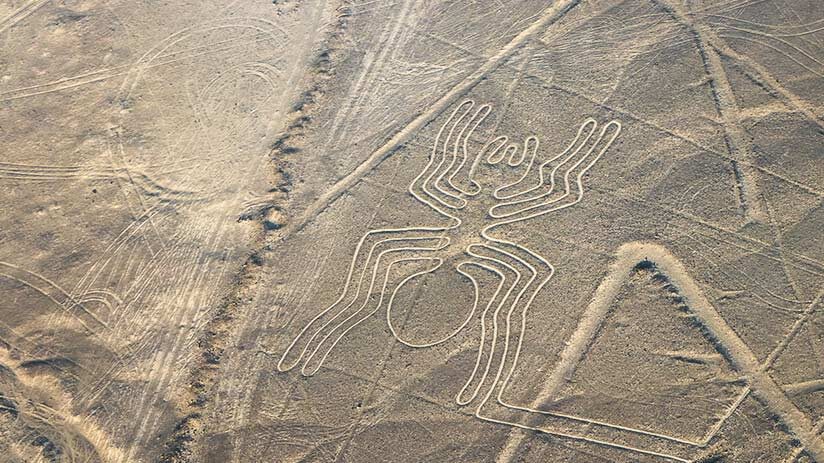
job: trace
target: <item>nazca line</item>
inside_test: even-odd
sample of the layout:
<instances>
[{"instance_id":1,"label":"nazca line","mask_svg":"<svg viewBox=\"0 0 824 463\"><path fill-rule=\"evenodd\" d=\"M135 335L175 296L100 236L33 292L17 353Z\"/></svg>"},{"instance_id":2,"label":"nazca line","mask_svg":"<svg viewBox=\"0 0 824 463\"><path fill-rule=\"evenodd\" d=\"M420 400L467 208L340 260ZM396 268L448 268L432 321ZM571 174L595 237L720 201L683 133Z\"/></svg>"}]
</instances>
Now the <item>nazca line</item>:
<instances>
[{"instance_id":1,"label":"nazca line","mask_svg":"<svg viewBox=\"0 0 824 463\"><path fill-rule=\"evenodd\" d=\"M350 331L380 310L383 305L393 266L404 262L425 261L434 265L405 277L393 290L386 305L386 319L393 337L404 345L415 348L432 347L453 338L471 322L479 305L477 280L463 269L472 265L496 275L500 282L481 313L481 338L473 371L454 399L460 405L467 405L477 398L490 373L497 346L499 316L515 292L507 310L501 359L488 390L476 408L475 416L483 420L562 437L679 461L688 461L678 456L486 416L481 412L495 392L496 402L505 408L556 417L693 446L704 447L719 429L723 418L700 443L667 435L540 409L541 404L549 402L564 380L571 375L585 350L596 334L612 300L600 294L626 279L614 276L616 272L628 273L643 256L627 265L625 256L638 257L628 251L636 247L655 256L655 260L685 292L691 308L716 339L729 351L733 366L744 373L749 385L723 417L729 417L750 390L755 391L814 455L820 445L805 417L788 401L779 387L753 361L754 355L706 300L675 258L662 248L651 245L626 244L619 251L619 261L596 293L596 299L584 315L578 329L543 391L530 408L509 403L502 397L516 369L520 355L528 310L537 294L554 273L554 268L539 254L518 244L491 236L490 231L499 226L530 219L577 204L583 197L582 177L611 145L620 132L620 123L614 121L605 125L592 147L572 165L567 165L590 140L598 125L590 118L581 125L575 139L560 155L540 164L536 182L531 188L508 194L504 191L524 182L534 170L538 139L532 136L525 140L523 153L519 154L516 145L507 145L507 137L498 137L485 144L469 167L469 189L462 188L455 180L467 165L470 138L492 109L489 105L482 105L471 115L474 103L466 100L456 108L437 134L428 163L408 187L411 195L449 220L449 225L437 227L413 227L372 230L363 236L356 247L342 293L335 302L313 318L294 339L277 363L280 371L291 370L305 357L301 372L307 376L316 373L337 343ZM374 292L382 260L391 253L424 251L433 254L446 248L450 243L443 233L460 227L463 220L456 214L482 189L474 177L481 160L493 165L501 163L508 156L507 164L516 168L529 159L527 169L517 181L494 189L493 196L499 202L488 209L488 216L495 220L481 230L482 243L469 244L463 252L477 261L463 261L455 269L470 280L476 292L472 307L462 325L442 338L428 343L415 343L402 338L392 322L393 302L400 288L415 277L436 271L444 262L440 257L402 257L389 262L384 273L375 307L363 316ZM342 304L349 293L363 248L374 235L391 235L371 243L351 300L313 333L295 361L285 366L287 356L316 322ZM472 388L481 368L487 331L486 318L493 306L491 346L477 386ZM610 126L617 128L606 143L570 182L570 176L595 150ZM331 325L348 311L360 298L367 272L371 268L371 277L363 304L330 329ZM519 304L523 304L517 344L511 346L513 316ZM563 196L551 199L559 169L566 164ZM549 175L549 191L534 193L547 183L543 169L561 159ZM510 350L514 350L508 372L504 373ZM324 331L328 331L310 352L311 345ZM515 267L503 260L503 256L517 262ZM513 274L513 283L507 284L507 273ZM525 276L517 266L526 268L530 276ZM309 366L318 354L320 358L314 367ZM588 130L583 142L579 144L580 135ZM571 201L561 202L571 195L575 196ZM466 121L455 136L455 131L468 117ZM376 251L387 244L373 259ZM515 210L503 211L507 206Z\"/></svg>"},{"instance_id":2,"label":"nazca line","mask_svg":"<svg viewBox=\"0 0 824 463\"><path fill-rule=\"evenodd\" d=\"M411 195L449 220L451 224L438 227L412 227L371 230L363 236L356 247L343 290L338 299L309 322L293 341L278 363L278 367L282 372L293 368L307 352L308 348L318 335L358 300L367 273L361 272L352 301L314 333L296 362L284 368L285 358L312 325L342 302L348 294L361 251L368 239L374 235L413 232L442 232L458 228L462 223L461 219L433 202L437 202L448 209L457 210L464 207L466 200L446 190L442 184L445 177L448 173L447 186L468 196L475 196L481 191L473 177L481 156L477 156L470 170L470 180L475 191L467 191L454 184L454 177L465 167L468 142L474 132L492 109L489 105L480 106L460 131L453 148L451 161L445 169L446 156L441 156L437 166L432 170L443 133L459 112L464 111L452 126L442 148L446 151L455 129L472 110L474 103L468 99L459 105L438 132L428 164L408 187ZM592 148L579 160L569 167L564 175L565 192L561 197L523 208L519 212L529 212L544 206L544 209L489 225L482 230L481 236L493 243L517 248L538 260L548 268L553 268L543 257L528 249L511 242L491 237L488 232L498 226L529 219L576 204L583 196L582 177L609 147L620 131L620 124L614 121L605 126ZM381 260L387 253L405 251L436 251L445 248L449 243L450 238L434 235L430 237L406 237L381 239L372 245L366 257L365 268L369 265L377 248L385 243L439 239L439 243L431 247L399 247L380 252L375 260L367 296L373 292ZM541 168L563 156L568 155L552 172L550 179L550 192L554 189L556 173L561 166L578 154L591 137L596 128L596 122L589 118L580 128L575 139L564 152L542 164ZM513 167L518 166L525 160L528 142L533 139L534 147L528 168L532 169L537 149L537 139L533 137L528 138L524 154L516 158L515 145L510 145L502 154L498 154L507 141L507 137L498 137L481 149L483 154L492 144L496 145L486 160L492 164L498 164L508 152L512 152L509 163ZM553 205L571 195L570 175L573 170L581 165L592 152L610 126L615 126L616 130L606 145L582 170L576 178L578 193L574 201L557 206ZM303 374L310 375L317 371L328 353L323 356L316 368L307 372L307 367L329 336L363 310L368 303L368 299L357 311L338 324L319 344L310 354L301 370ZM523 192L505 196L500 191L521 183L529 175L527 170L519 180L496 189L494 196L502 199L520 196L540 188L545 182L542 172L539 178L539 183ZM482 246L501 253L524 264L533 274L538 274L533 266L513 254L485 244L472 244L465 249L470 256L488 259L471 252L473 246ZM500 205L516 204L542 199L550 194L544 194ZM442 195L460 201L458 205L449 204L446 199L429 190L429 185L434 185L435 190ZM572 150L587 126L590 131L577 149ZM363 322L373 311L355 322L346 332ZM498 259L489 259L513 270L520 276L519 272ZM329 346L328 351L342 339L343 333ZM437 265L424 273L434 272L443 262L438 261ZM428 347L447 341L449 337L439 342L427 343ZM472 262L465 262L461 265L478 265ZM503 215L507 217L514 216L517 212ZM462 154L457 162L459 148ZM390 266L401 260L391 262Z\"/></svg>"},{"instance_id":3,"label":"nazca line","mask_svg":"<svg viewBox=\"0 0 824 463\"><path fill-rule=\"evenodd\" d=\"M488 390L476 408L475 416L483 420L678 461L687 461L677 456L488 417L482 414L482 410L497 389L496 401L506 408L562 418L694 446L703 446L707 441L695 442L655 432L613 424L506 402L502 396L516 369L522 348L527 312L538 293L554 274L554 267L536 252L513 242L492 236L490 232L497 227L534 218L575 205L583 199L583 177L608 149L620 133L621 125L617 120L605 125L590 148L581 156L581 151L590 141L598 125L593 119L588 119L581 125L575 138L563 152L537 166L537 182L525 190L507 194L505 190L520 185L536 170L535 159L539 143L536 137L525 139L523 154L513 144L504 148L508 140L504 135L485 144L469 167L470 190L455 184L455 177L467 166L468 141L492 109L489 105L480 106L470 117L474 103L467 99L456 108L437 134L428 163L408 187L411 195L449 220L449 226L387 228L368 231L357 244L342 292L337 300L307 323L282 355L277 365L278 371L292 370L303 358L302 374L309 376L318 371L332 350L347 333L379 311L383 304L393 266L403 262L426 261L434 265L406 277L393 289L386 306L386 319L392 335L398 342L413 348L432 347L453 338L470 323L479 308L478 282L463 268L473 266L496 275L500 282L480 315L481 333L477 357L471 375L454 399L460 405L467 405L476 399L490 374L496 353L500 314L508 303L501 360ZM472 243L465 248L465 253L478 261L462 261L455 269L470 280L475 290L473 305L466 318L458 328L442 338L432 342L416 343L402 338L392 321L392 310L395 297L404 284L420 275L433 272L444 263L440 257L401 257L388 263L382 277L378 299L372 310L362 316L375 289L382 260L391 253L423 251L433 254L449 246L449 239L439 234L460 227L463 221L454 213L466 205L466 201L482 191L474 176L481 160L493 165L501 163L508 155L508 166L519 167L528 159L527 168L518 180L495 189L492 196L499 202L488 210L488 216L496 220L481 230L482 243ZM350 292L354 292L349 302L312 334L296 360L287 363L287 357L304 335L323 317L343 304ZM475 387L471 388L481 369L487 332L486 317L493 309L491 345L482 373ZM330 329L331 325L360 300L368 268L372 269L365 300L361 306ZM373 239L355 288L351 289L356 268L364 248L375 235L389 235L393 237ZM522 303L520 328L517 343L510 347L513 314ZM555 191L559 169L566 167L562 177L565 192L557 198L549 199ZM547 179L543 169L557 162ZM511 365L504 376L504 368L511 351ZM311 351L312 344L324 331L328 331ZM398 244L381 251L374 257L380 246ZM503 260L504 256L517 262L515 267ZM456 137L455 130L469 116ZM526 276L517 266L525 267L530 275ZM513 281L508 284L506 273L511 273ZM535 193L549 183L549 190ZM413 236L424 231L432 236ZM322 348L340 330L323 352ZM599 150L595 149L603 140L605 145ZM319 355L316 366L309 365ZM507 207L514 209L507 212L499 210ZM579 168L579 172L571 179L573 171ZM610 127L615 129L605 138ZM580 158L569 166L576 155ZM423 243L412 247L410 242Z\"/></svg>"},{"instance_id":4,"label":"nazca line","mask_svg":"<svg viewBox=\"0 0 824 463\"><path fill-rule=\"evenodd\" d=\"M505 402L502 396L510 378L505 380L499 391L497 400L503 406L540 414L576 420L580 418L538 409L543 405L551 403L565 381L569 380L598 333L621 287L625 284L633 269L642 263L652 263L658 271L665 275L684 299L688 309L708 332L709 337L723 348L723 355L744 378L747 385L723 416L701 441L693 442L655 433L594 421L590 423L620 430L638 433L699 447L706 447L722 426L748 395L751 391L781 420L802 445L792 453L796 457L805 449L818 461L824 461L824 443L818 435L824 426L824 419L816 427L787 397L784 390L773 380L768 371L777 357L811 317L821 300L820 295L796 322L783 342L761 363L752 351L728 324L709 301L678 259L662 246L650 243L634 242L622 245L616 253L617 259L612 265L609 272L597 289L594 297L582 316L575 331L562 352L558 363L531 407L514 406ZM524 434L511 434L499 462L511 461ZM558 434L536 426L505 422L519 428L554 435ZM690 461L676 456L644 451L645 453L680 461Z\"/></svg>"}]
</instances>

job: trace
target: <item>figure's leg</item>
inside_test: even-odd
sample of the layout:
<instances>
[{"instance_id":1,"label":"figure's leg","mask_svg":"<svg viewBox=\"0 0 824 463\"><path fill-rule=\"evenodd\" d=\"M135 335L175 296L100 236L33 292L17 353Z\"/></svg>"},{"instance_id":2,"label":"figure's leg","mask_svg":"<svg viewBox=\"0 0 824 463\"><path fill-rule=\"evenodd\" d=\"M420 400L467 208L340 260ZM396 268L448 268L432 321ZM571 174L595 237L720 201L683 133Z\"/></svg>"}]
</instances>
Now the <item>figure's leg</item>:
<instances>
[{"instance_id":1,"label":"figure's leg","mask_svg":"<svg viewBox=\"0 0 824 463\"><path fill-rule=\"evenodd\" d=\"M511 379L516 369L521 352L528 312L538 294L554 275L555 269L544 257L525 247L517 244L501 240L497 240L489 245L489 247L508 257L529 272L530 277L514 300L507 313L505 323L507 327L506 352L507 357L502 359L501 366L509 365L505 376L502 376L499 382L500 386L496 395L496 400L502 404L502 393Z\"/></svg>"},{"instance_id":2,"label":"figure's leg","mask_svg":"<svg viewBox=\"0 0 824 463\"><path fill-rule=\"evenodd\" d=\"M510 365L517 363L517 359L520 354L520 339L525 323L525 318L521 321L515 322L516 310L522 309L524 318L528 308L541 285L542 279L548 280L553 268L541 258L537 258L520 246L492 242L482 245L486 253L485 257L511 268L519 276L520 284L513 286L513 290L502 303L501 310L496 311L495 318L496 323L503 326L503 336L500 356L495 367L492 372L494 376L489 390L481 403L486 402L504 379L508 379L515 368ZM505 366L510 366L510 372L506 371Z\"/></svg>"},{"instance_id":3,"label":"figure's leg","mask_svg":"<svg viewBox=\"0 0 824 463\"><path fill-rule=\"evenodd\" d=\"M413 242L428 248L438 248L445 240L438 235L439 229L409 228L407 229L384 229L371 231L365 234L357 244L339 297L330 305L321 311L304 326L283 353L277 365L278 371L287 371L295 367L307 353L309 346L317 337L323 329L338 318L358 300L368 296L366 289L367 278L374 265L376 255L384 249L403 247Z\"/></svg>"},{"instance_id":4,"label":"figure's leg","mask_svg":"<svg viewBox=\"0 0 824 463\"><path fill-rule=\"evenodd\" d=\"M508 266L487 258L473 251L469 251L475 260L464 265L477 267L495 275L499 282L494 292L485 305L479 318L481 331L475 363L472 371L461 389L456 396L456 402L460 405L467 405L477 397L489 373L495 354L499 332L497 317L509 297L519 283L520 277L514 268Z\"/></svg>"},{"instance_id":5,"label":"figure's leg","mask_svg":"<svg viewBox=\"0 0 824 463\"><path fill-rule=\"evenodd\" d=\"M340 312L337 317L324 325L316 333L316 343L313 348L311 342L308 349L311 353L306 357L304 365L300 371L305 375L312 375L320 368L333 349L347 333L365 321L379 310L388 293L388 286L393 267L403 263L414 262L430 262L429 266L406 277L405 281L423 273L429 273L440 267L442 260L432 256L433 251L442 249L442 241L437 241L428 246L425 239L418 243L395 248L389 248L378 253L371 269L369 288L364 297Z\"/></svg>"},{"instance_id":6,"label":"figure's leg","mask_svg":"<svg viewBox=\"0 0 824 463\"><path fill-rule=\"evenodd\" d=\"M517 256L488 243L468 246L467 253L479 261L510 277L510 281L504 285L505 291L493 301L494 312L485 311L482 323L483 328L492 324L492 335L489 340L483 339L479 348L478 359L484 357L484 347L488 341L489 347L482 373L478 376L480 368L475 369L457 398L459 404L467 404L476 398L484 384L489 390L480 402L486 401L494 391L503 371L503 363L508 357L510 348L509 343L511 327L510 321L512 308L522 296L535 276L535 269L523 263ZM467 390L473 392L467 397L465 396ZM483 364L479 359L477 364Z\"/></svg>"},{"instance_id":7,"label":"figure's leg","mask_svg":"<svg viewBox=\"0 0 824 463\"><path fill-rule=\"evenodd\" d=\"M504 397L516 371L522 351L528 313L537 295L553 276L554 270L547 261L527 248L506 242L497 242L489 246L511 256L515 256L521 264L536 271L510 305L506 316L507 338L504 342L503 353L492 387L477 407L475 416L483 420L518 428L511 433L500 455L500 461L507 462L516 455L524 436L523 431L534 431L555 436L678 461L689 461L678 455L686 454L694 443L665 435L564 414L542 408L543 404L534 403L528 407L510 403ZM667 444L668 453L650 450L661 444ZM494 393L495 401L491 400Z\"/></svg>"}]
</instances>

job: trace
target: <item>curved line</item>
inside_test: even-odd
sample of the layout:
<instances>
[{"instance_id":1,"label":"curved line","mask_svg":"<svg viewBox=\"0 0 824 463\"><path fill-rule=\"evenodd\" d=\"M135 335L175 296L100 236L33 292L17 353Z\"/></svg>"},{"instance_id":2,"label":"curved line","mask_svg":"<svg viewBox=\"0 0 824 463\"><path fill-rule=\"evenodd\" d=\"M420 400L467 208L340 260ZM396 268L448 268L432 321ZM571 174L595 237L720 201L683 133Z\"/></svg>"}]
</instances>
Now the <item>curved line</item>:
<instances>
[{"instance_id":1,"label":"curved line","mask_svg":"<svg viewBox=\"0 0 824 463\"><path fill-rule=\"evenodd\" d=\"M386 317L387 323L392 334L395 339L402 344L412 348L426 348L435 346L443 343L453 338L467 326L472 319L477 309L479 298L479 287L477 281L472 275L467 273L460 268L464 265L472 263L462 262L455 268L459 273L469 279L473 285L474 293L474 299L472 307L463 323L450 333L440 339L426 343L415 343L403 339L395 329L391 319L391 312L396 295L403 285L414 278L421 275L434 272L435 268L425 272L419 272L407 277L396 286L391 295L387 305Z\"/></svg>"}]
</instances>

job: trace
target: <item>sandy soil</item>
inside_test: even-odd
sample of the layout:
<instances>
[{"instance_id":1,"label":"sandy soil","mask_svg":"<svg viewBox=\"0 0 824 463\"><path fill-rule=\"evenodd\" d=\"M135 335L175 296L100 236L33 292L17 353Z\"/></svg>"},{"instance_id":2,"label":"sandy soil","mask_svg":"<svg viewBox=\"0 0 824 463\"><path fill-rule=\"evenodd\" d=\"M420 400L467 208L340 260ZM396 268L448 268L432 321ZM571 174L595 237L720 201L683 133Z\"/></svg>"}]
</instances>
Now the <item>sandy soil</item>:
<instances>
[{"instance_id":1,"label":"sandy soil","mask_svg":"<svg viewBox=\"0 0 824 463\"><path fill-rule=\"evenodd\" d=\"M165 2L12 0L0 3L0 395L0 462L399 462L824 462L824 24L820 0L578 0L486 2L312 0Z\"/></svg>"}]
</instances>

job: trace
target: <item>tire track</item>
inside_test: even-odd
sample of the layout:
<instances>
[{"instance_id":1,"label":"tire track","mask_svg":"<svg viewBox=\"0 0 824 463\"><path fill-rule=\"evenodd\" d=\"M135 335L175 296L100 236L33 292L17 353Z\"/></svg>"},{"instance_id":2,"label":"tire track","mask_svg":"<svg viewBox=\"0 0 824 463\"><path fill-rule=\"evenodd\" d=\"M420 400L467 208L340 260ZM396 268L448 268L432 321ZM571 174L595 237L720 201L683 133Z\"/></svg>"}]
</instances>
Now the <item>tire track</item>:
<instances>
[{"instance_id":1,"label":"tire track","mask_svg":"<svg viewBox=\"0 0 824 463\"><path fill-rule=\"evenodd\" d=\"M51 1L52 0L31 0L15 11L8 16L0 20L0 34L6 30L15 26L15 25L29 16Z\"/></svg>"},{"instance_id":2,"label":"tire track","mask_svg":"<svg viewBox=\"0 0 824 463\"><path fill-rule=\"evenodd\" d=\"M261 214L246 218L261 221L259 231L251 240L251 252L232 279L228 296L223 297L217 308L204 318L205 314L191 314L196 325L190 337L178 339L172 344L180 356L185 352L194 350L197 354L181 361L187 367L180 372L185 376L185 386L171 395L177 411L179 420L172 435L165 441L161 449L159 461L166 463L190 461L197 461L197 446L203 436L214 389L221 379L221 363L226 348L230 346L243 326L237 314L242 313L256 290L260 267L260 254L267 244L263 223L266 218ZM329 52L317 51L317 47L326 46L340 30L334 30L321 38L322 43L316 43L314 34L307 34L302 42L293 44L305 52L301 54L307 62L292 63L289 72L283 72L284 90L276 103L290 117L301 117L301 110L297 110L298 116L285 110L296 100L305 106L307 95L293 95L294 88L313 58L323 67L330 65L325 60L317 60L318 56ZM305 30L318 31L331 11L325 0L312 7L314 12ZM284 185L290 183L281 169L272 169L275 173L268 179L272 185ZM254 74L264 72L271 75L271 69L261 63L244 68L243 72ZM320 76L329 70L314 69ZM288 131L280 138L285 139L292 135ZM270 160L261 156L260 162L264 164ZM209 86L221 84L215 80ZM148 424L144 429L153 429ZM195 307L203 304L190 304ZM283 123L288 126L288 119Z\"/></svg>"}]
</instances>

